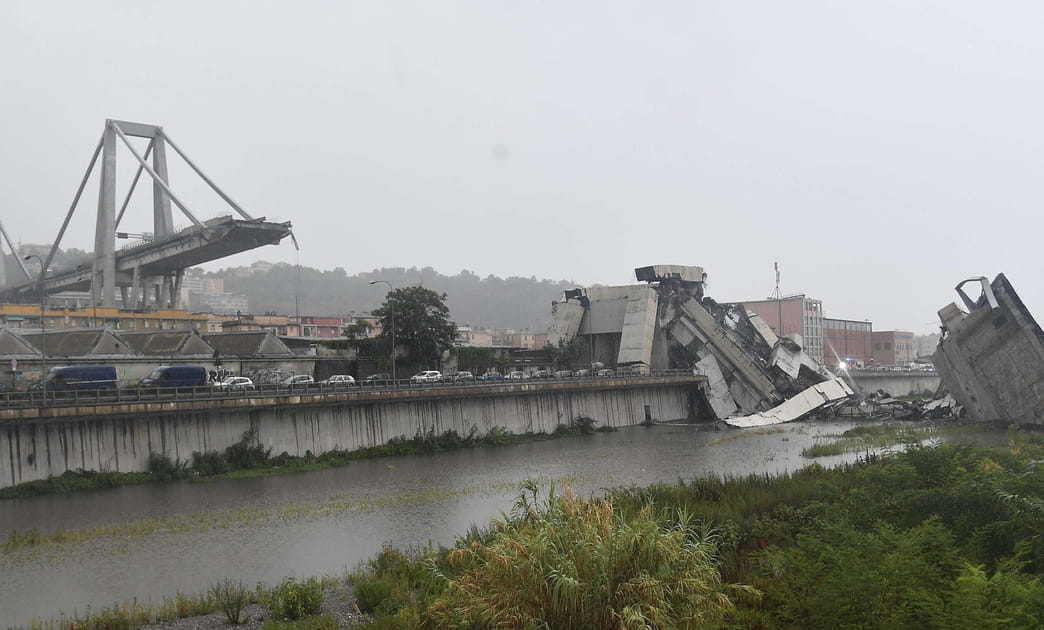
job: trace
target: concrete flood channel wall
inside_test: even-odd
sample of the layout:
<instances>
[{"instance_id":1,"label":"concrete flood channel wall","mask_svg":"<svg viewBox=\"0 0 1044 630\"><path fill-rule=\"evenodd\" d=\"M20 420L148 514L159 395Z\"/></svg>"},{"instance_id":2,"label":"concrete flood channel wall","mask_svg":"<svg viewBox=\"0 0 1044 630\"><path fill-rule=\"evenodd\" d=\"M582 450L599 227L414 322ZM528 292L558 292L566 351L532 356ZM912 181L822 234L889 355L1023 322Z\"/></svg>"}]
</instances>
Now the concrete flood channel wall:
<instances>
[{"instance_id":1,"label":"concrete flood channel wall","mask_svg":"<svg viewBox=\"0 0 1044 630\"><path fill-rule=\"evenodd\" d=\"M245 433L253 432L257 441L277 454L285 451L291 455L320 454L333 449L352 450L384 444L398 436L410 437L431 430L438 434L452 429L465 436L474 425L480 435L498 425L513 433L548 432L580 415L592 417L600 426L619 427L641 424L647 417L662 421L690 418L693 412L692 396L702 376L672 376L592 382L531 383L477 387L278 396L206 401L180 401L34 409L12 409L0 411L0 488L62 474L69 470L129 472L146 471L150 453L164 453L172 458L189 459L194 451L220 451L240 441Z\"/></svg>"}]
</instances>

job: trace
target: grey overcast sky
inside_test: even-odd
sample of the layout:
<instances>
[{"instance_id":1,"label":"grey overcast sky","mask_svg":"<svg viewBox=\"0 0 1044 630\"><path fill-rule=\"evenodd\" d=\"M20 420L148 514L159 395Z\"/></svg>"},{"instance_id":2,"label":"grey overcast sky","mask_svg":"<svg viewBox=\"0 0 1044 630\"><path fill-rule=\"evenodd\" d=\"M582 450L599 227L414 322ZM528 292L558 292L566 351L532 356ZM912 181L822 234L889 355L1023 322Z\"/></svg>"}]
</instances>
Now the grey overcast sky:
<instances>
[{"instance_id":1,"label":"grey overcast sky","mask_svg":"<svg viewBox=\"0 0 1044 630\"><path fill-rule=\"evenodd\" d=\"M783 291L822 298L827 316L872 320L876 329L934 330L937 309L956 298L951 289L962 278L1006 272L1035 316L1044 319L1044 284L1041 280L1044 143L1044 6L1038 2L885 1L473 2L200 2L0 1L0 216L11 234L26 243L49 242L56 234L107 117L161 125L198 165L253 215L292 221L301 245L300 264L355 273L385 266L430 266L439 271L572 279L579 283L633 283L633 267L659 263L702 265L709 274L709 295L722 300L766 297L774 290L773 261L781 265ZM175 163L171 173L173 188L201 218L227 213L219 200ZM62 245L92 250L98 187L93 182ZM233 257L210 267L295 259L290 242ZM149 194L139 194L120 229L150 231ZM122 187L136 168L125 149L119 155Z\"/></svg>"}]
</instances>

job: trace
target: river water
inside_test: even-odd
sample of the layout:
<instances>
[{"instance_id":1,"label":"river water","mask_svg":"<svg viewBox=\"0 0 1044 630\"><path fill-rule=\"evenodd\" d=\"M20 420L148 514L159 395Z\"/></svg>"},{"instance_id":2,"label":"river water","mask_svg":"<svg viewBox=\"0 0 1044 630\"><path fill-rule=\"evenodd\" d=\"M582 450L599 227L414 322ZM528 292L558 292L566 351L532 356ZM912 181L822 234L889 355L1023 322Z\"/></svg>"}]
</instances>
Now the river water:
<instances>
[{"instance_id":1,"label":"river water","mask_svg":"<svg viewBox=\"0 0 1044 630\"><path fill-rule=\"evenodd\" d=\"M538 479L545 490L551 481L584 496L603 493L605 488L675 481L713 474L783 473L810 463L799 453L818 439L829 439L854 425L848 422L798 422L771 428L717 431L694 425L660 425L504 447L486 447L442 453L356 461L343 468L254 479L167 483L0 502L0 538L15 528L22 533L34 527L48 533L64 528L75 540L0 553L0 628L27 624L30 620L92 609L133 598L157 601L178 591L195 594L228 575L248 584L279 582L283 577L340 574L373 556L385 543L404 549L451 543L472 524L483 524L509 510L523 479ZM827 466L856 458L851 455L817 459Z\"/></svg>"}]
</instances>

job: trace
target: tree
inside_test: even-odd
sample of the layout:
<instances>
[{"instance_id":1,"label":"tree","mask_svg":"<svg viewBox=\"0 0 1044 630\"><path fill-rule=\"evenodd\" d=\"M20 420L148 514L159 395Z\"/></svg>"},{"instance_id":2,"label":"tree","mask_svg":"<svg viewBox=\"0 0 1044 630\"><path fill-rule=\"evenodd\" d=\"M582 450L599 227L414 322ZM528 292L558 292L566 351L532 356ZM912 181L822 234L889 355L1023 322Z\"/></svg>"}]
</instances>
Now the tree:
<instances>
[{"instance_id":1,"label":"tree","mask_svg":"<svg viewBox=\"0 0 1044 630\"><path fill-rule=\"evenodd\" d=\"M446 296L417 285L389 291L382 306L373 311L373 315L380 317L382 328L380 338L389 338L394 324L395 344L404 351L408 362L418 365L433 365L440 360L443 352L451 348L456 335L456 326L449 318L449 310L445 303Z\"/></svg>"},{"instance_id":2,"label":"tree","mask_svg":"<svg viewBox=\"0 0 1044 630\"><path fill-rule=\"evenodd\" d=\"M567 368L565 367L574 368L582 362L589 355L587 339L575 337L567 342L560 340L557 346L549 341L544 347L544 350L548 363L556 369Z\"/></svg>"}]
</instances>

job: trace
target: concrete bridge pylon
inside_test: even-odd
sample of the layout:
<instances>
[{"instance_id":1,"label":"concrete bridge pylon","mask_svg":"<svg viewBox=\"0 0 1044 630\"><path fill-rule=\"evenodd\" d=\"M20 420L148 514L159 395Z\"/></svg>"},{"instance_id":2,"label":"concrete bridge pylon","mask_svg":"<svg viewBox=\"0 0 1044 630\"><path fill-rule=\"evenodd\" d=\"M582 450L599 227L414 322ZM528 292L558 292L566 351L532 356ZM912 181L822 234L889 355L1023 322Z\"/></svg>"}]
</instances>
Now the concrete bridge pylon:
<instances>
[{"instance_id":1,"label":"concrete bridge pylon","mask_svg":"<svg viewBox=\"0 0 1044 630\"><path fill-rule=\"evenodd\" d=\"M178 308L181 281L187 267L264 245L277 243L290 234L290 222L272 223L248 214L191 161L160 126L108 119L103 132L57 236L44 262L46 292L90 289L93 304L103 307L116 307L118 295L124 309ZM85 265L73 270L50 271L50 266L99 159L99 191L93 257L88 270ZM202 222L171 189L168 171L168 148L178 155L240 218L229 216ZM132 196L143 172L151 178L153 186L153 233L135 234L118 231ZM117 208L116 172L117 147L123 144L137 164L137 170L121 205ZM31 281L4 291L5 297L26 297L37 282ZM173 217L174 205L192 224L187 228L175 232ZM116 237L141 239L142 244L117 251ZM148 139L148 144L142 154L131 141L131 137Z\"/></svg>"}]
</instances>

